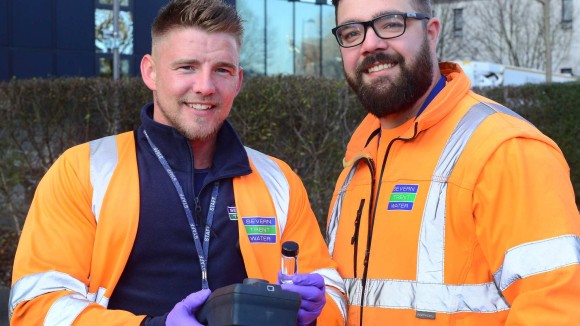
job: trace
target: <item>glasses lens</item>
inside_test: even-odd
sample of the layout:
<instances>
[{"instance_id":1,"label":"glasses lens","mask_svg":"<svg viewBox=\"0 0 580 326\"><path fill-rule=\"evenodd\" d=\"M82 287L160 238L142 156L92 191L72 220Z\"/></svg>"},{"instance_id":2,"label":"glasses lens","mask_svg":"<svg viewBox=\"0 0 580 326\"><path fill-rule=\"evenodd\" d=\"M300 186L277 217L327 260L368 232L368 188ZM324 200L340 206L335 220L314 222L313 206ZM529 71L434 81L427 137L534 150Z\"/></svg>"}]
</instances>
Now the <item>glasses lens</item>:
<instances>
[{"instance_id":1,"label":"glasses lens","mask_svg":"<svg viewBox=\"0 0 580 326\"><path fill-rule=\"evenodd\" d=\"M379 37L384 38L393 38L399 36L404 32L405 28L405 18L401 15L396 14L394 15L389 15L377 18L374 22L373 26L375 30Z\"/></svg>"},{"instance_id":2,"label":"glasses lens","mask_svg":"<svg viewBox=\"0 0 580 326\"><path fill-rule=\"evenodd\" d=\"M346 47L358 45L364 38L364 25L357 23L353 23L351 24L343 25L336 30L336 34L339 41L341 45Z\"/></svg>"}]
</instances>

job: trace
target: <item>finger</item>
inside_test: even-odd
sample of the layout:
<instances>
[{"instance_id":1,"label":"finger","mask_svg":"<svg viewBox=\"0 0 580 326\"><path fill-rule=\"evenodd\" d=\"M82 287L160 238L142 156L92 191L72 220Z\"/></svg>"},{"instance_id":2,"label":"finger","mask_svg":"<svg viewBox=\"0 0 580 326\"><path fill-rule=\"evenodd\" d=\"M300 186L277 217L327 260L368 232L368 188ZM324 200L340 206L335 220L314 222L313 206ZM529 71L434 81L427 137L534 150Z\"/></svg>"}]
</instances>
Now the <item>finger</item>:
<instances>
[{"instance_id":1,"label":"finger","mask_svg":"<svg viewBox=\"0 0 580 326\"><path fill-rule=\"evenodd\" d=\"M207 299L211 293L211 290L207 289L204 289L197 292L191 294L186 297L183 301L184 305L187 309L188 311L193 312L197 311L203 304Z\"/></svg>"},{"instance_id":2,"label":"finger","mask_svg":"<svg viewBox=\"0 0 580 326\"><path fill-rule=\"evenodd\" d=\"M300 294L303 302L316 301L325 300L325 296L323 291L318 288L314 286L304 286L293 284L282 284L281 287L283 290L295 292Z\"/></svg>"},{"instance_id":3,"label":"finger","mask_svg":"<svg viewBox=\"0 0 580 326\"><path fill-rule=\"evenodd\" d=\"M297 274L293 275L291 279L294 284L306 286L314 286L320 289L324 288L324 286L325 286L323 277L321 275L316 273L311 273L313 274Z\"/></svg>"},{"instance_id":4,"label":"finger","mask_svg":"<svg viewBox=\"0 0 580 326\"><path fill-rule=\"evenodd\" d=\"M309 312L301 310L298 315L298 325L307 325L309 324L319 316L320 312Z\"/></svg>"}]
</instances>

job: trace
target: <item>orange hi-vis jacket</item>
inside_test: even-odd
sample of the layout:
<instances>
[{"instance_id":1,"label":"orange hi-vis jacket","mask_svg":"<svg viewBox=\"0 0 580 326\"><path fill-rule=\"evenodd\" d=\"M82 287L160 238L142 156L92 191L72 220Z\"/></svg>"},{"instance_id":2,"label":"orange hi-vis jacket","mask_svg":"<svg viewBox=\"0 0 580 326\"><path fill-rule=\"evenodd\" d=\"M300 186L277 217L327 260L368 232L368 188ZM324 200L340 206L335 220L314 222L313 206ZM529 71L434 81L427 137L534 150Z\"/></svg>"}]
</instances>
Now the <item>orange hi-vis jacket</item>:
<instances>
[{"instance_id":1,"label":"orange hi-vis jacket","mask_svg":"<svg viewBox=\"0 0 580 326\"><path fill-rule=\"evenodd\" d=\"M345 282L348 304L347 325L388 325L580 325L580 216L575 201L567 164L557 145L516 113L490 100L471 92L469 79L457 65L443 62L439 67L446 80L446 85L417 118L404 124L397 133L381 128L377 117L368 115L354 133L346 152L343 171L339 177L330 207L327 228L327 244Z\"/></svg>"},{"instance_id":2,"label":"orange hi-vis jacket","mask_svg":"<svg viewBox=\"0 0 580 326\"><path fill-rule=\"evenodd\" d=\"M16 253L9 309L11 325L135 325L139 325L146 316L138 316L126 311L106 309L108 302L122 273L136 237L139 215L139 180L133 131L115 136L111 136L73 147L64 153L49 170L38 186ZM308 197L300 179L284 162L246 147L252 171L249 175L233 178L234 194L238 209L239 241L248 277L263 279L276 284L280 263L281 243L288 240L296 241L300 246L300 273L316 272L323 276L326 284L327 303L317 322L324 325L343 325L346 308L343 282L336 270L336 264L331 260L308 201ZM276 219L276 242L271 244L251 242L246 227L242 221L244 217Z\"/></svg>"}]
</instances>

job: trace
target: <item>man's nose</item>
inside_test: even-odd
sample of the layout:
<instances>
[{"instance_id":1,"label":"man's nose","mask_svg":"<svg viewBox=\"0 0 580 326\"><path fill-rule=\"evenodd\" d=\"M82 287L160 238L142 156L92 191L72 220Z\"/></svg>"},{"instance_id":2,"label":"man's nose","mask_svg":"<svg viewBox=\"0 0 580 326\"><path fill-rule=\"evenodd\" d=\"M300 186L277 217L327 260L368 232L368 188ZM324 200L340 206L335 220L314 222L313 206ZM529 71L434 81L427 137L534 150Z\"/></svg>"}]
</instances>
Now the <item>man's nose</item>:
<instances>
[{"instance_id":1,"label":"man's nose","mask_svg":"<svg viewBox=\"0 0 580 326\"><path fill-rule=\"evenodd\" d=\"M211 72L207 72L201 71L196 77L192 88L195 93L198 93L204 96L207 96L215 93L215 83L212 77Z\"/></svg>"},{"instance_id":2,"label":"man's nose","mask_svg":"<svg viewBox=\"0 0 580 326\"><path fill-rule=\"evenodd\" d=\"M370 26L368 26L366 31L366 35L364 40L361 46L361 52L364 54L373 53L379 50L385 50L388 46L386 40L381 38L376 34L374 29Z\"/></svg>"}]
</instances>

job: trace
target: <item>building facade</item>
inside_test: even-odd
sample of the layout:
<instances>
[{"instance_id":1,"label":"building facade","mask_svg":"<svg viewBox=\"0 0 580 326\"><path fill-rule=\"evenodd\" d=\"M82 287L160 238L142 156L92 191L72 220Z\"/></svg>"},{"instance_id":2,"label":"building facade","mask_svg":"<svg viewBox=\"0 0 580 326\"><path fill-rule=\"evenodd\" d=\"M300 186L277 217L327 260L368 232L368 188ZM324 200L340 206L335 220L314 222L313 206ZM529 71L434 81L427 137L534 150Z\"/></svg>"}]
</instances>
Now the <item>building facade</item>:
<instances>
[{"instance_id":1,"label":"building facade","mask_svg":"<svg viewBox=\"0 0 580 326\"><path fill-rule=\"evenodd\" d=\"M442 21L442 29L438 44L438 54L441 60L450 61L482 61L546 71L546 45L544 35L549 35L548 47L551 55L551 73L580 76L580 20L577 16L580 12L580 0L433 0L434 15ZM547 11L544 3L548 4Z\"/></svg>"},{"instance_id":2,"label":"building facade","mask_svg":"<svg viewBox=\"0 0 580 326\"><path fill-rule=\"evenodd\" d=\"M150 24L159 10L168 0L27 0L0 0L0 80L70 76L91 77L95 76L110 77L116 72L121 76L138 76L140 62L143 55L150 52ZM483 61L543 70L546 66L544 38L543 2L550 2L550 45L552 57L552 72L580 75L580 19L576 19L580 10L580 0L433 0L433 14L443 22L437 51L442 61ZM339 47L330 31L335 25L335 12L330 0L224 0L237 8L244 20L245 31L241 62L245 75L267 75L290 74L342 78L342 65ZM118 24L114 19L114 1L119 1ZM118 49L119 59L115 61L114 50Z\"/></svg>"},{"instance_id":3,"label":"building facade","mask_svg":"<svg viewBox=\"0 0 580 326\"><path fill-rule=\"evenodd\" d=\"M0 0L0 80L69 76L81 76L85 77L110 75L112 67L111 35L112 27L113 0L33 0L29 1L9 0ZM164 4L166 0L150 0L146 1L120 0L120 31L122 43L120 43L121 56L120 64L123 75L136 75L142 55L150 51L150 24L160 7Z\"/></svg>"},{"instance_id":4,"label":"building facade","mask_svg":"<svg viewBox=\"0 0 580 326\"><path fill-rule=\"evenodd\" d=\"M150 25L159 10L168 0L118 0L120 14L114 15L114 0L33 0L29 1L9 0L0 0L0 80L73 76L91 77L96 76L109 77L114 75L113 69L118 68L120 76L138 76L140 62L143 55L151 51ZM266 75L289 74L337 77L342 75L339 50L330 31L334 24L334 7L327 0L224 0L229 4L234 5L244 19L245 35L241 63L247 75ZM117 61L113 55L117 50L119 54Z\"/></svg>"},{"instance_id":5,"label":"building facade","mask_svg":"<svg viewBox=\"0 0 580 326\"><path fill-rule=\"evenodd\" d=\"M335 26L335 12L330 0L303 0L299 1L277 0L236 0L236 7L245 21L245 32L241 60L245 73L263 75L291 74L298 75L322 76L332 78L338 78L342 76L342 65L339 48L334 37L331 33L331 29Z\"/></svg>"}]
</instances>

